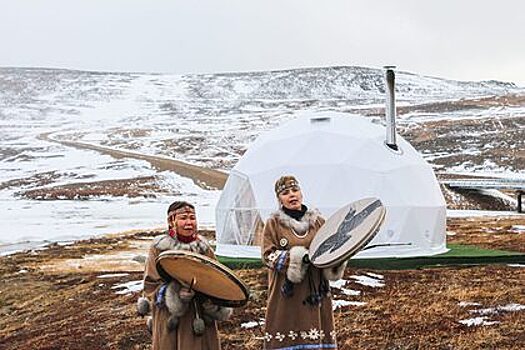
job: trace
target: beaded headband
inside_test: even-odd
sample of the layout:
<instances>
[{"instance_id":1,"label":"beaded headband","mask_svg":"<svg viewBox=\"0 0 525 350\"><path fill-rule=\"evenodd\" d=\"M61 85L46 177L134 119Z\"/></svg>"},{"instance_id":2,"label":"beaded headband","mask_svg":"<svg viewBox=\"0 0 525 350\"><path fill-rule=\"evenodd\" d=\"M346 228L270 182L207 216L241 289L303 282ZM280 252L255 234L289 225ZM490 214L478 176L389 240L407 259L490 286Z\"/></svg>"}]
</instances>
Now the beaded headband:
<instances>
[{"instance_id":1,"label":"beaded headband","mask_svg":"<svg viewBox=\"0 0 525 350\"><path fill-rule=\"evenodd\" d=\"M277 195L288 189L294 188L294 187L298 189L300 188L298 182L294 180L290 180L285 183L277 187L276 191Z\"/></svg>"},{"instance_id":2,"label":"beaded headband","mask_svg":"<svg viewBox=\"0 0 525 350\"><path fill-rule=\"evenodd\" d=\"M176 216L178 214L195 214L195 210L192 208L188 206L185 206L172 211L171 210L168 214L168 218L169 220L172 216Z\"/></svg>"}]
</instances>

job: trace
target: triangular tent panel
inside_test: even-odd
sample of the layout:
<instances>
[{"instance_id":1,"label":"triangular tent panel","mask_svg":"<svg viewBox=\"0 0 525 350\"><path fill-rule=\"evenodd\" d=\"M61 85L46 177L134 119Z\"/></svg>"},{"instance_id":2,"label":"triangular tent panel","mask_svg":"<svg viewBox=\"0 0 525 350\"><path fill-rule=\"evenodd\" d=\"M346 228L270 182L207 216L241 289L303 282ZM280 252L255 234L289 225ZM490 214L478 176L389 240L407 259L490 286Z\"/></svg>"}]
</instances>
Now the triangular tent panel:
<instances>
[{"instance_id":1,"label":"triangular tent panel","mask_svg":"<svg viewBox=\"0 0 525 350\"><path fill-rule=\"evenodd\" d=\"M217 255L237 257L260 257L260 242L264 221L279 207L273 189L274 182L281 176L290 174L297 177L301 185L306 206L318 208L326 218L349 202L372 196L380 198L388 210L381 231L369 245L381 244L385 246L360 252L354 257L401 257L433 255L446 252L445 237L446 205L432 168L412 146L401 137L397 136L398 151L394 151L385 145L385 128L363 117L349 114L328 112L304 115L260 136L248 150L231 171L216 209Z\"/></svg>"}]
</instances>

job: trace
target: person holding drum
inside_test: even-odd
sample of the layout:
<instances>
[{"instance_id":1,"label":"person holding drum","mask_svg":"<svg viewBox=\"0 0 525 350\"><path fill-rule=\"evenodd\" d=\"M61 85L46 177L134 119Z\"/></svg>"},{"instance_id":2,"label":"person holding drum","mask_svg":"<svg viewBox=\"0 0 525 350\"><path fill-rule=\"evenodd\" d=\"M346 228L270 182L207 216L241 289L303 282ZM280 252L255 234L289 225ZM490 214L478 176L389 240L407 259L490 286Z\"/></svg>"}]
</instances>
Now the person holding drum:
<instances>
[{"instance_id":1,"label":"person holding drum","mask_svg":"<svg viewBox=\"0 0 525 350\"><path fill-rule=\"evenodd\" d=\"M145 267L144 276L144 290L145 298L139 298L138 307L139 314L146 315L151 309L152 317L148 322L152 333L153 349L202 350L208 349L213 350L220 349L220 345L216 321L229 319L232 309L213 304L209 299L197 298L194 292L189 288L183 286L175 280L167 282L162 278L156 266L156 260L160 253L169 250L185 250L201 254L216 259L211 248L204 238L197 233L197 225L194 205L183 201L176 201L168 207L168 232L155 238L150 248Z\"/></svg>"},{"instance_id":2,"label":"person holding drum","mask_svg":"<svg viewBox=\"0 0 525 350\"><path fill-rule=\"evenodd\" d=\"M275 349L337 349L330 289L328 280L336 280L341 278L347 263L345 262L332 268L320 269L310 264L308 258L308 249L312 240L325 221L318 210L309 210L303 203L303 196L297 180L294 176L283 176L275 182L275 192L281 209L271 215L267 221L264 229L262 251L263 262L269 269L269 285L264 338L264 348L268 350Z\"/></svg>"}]
</instances>

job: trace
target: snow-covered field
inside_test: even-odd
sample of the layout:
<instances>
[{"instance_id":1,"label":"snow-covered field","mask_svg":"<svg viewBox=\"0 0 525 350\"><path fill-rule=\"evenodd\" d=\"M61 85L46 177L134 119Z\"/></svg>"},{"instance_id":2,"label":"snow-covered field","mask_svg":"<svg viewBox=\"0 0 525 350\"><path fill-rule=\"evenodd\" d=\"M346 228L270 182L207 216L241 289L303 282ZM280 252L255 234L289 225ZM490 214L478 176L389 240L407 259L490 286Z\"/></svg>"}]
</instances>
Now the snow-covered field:
<instances>
[{"instance_id":1,"label":"snow-covered field","mask_svg":"<svg viewBox=\"0 0 525 350\"><path fill-rule=\"evenodd\" d=\"M0 237L1 252L18 249L26 242L65 241L77 238L132 229L164 226L166 207L175 199L185 199L197 204L200 226L214 227L214 208L220 194L218 190L204 190L188 179L169 172L161 173L146 161L114 158L91 150L81 150L55 143L49 140L72 140L150 155L158 155L225 171L230 170L257 136L304 111L319 111L362 112L376 122L384 122L373 110L382 107L384 102L383 72L377 69L358 67L334 67L270 72L175 76L158 74L106 73L46 69L0 68ZM416 105L442 103L525 92L514 84L491 81L483 82L459 82L399 72L396 79L398 105L407 108ZM150 176L161 178L163 192L154 197L101 197L79 200L29 200L20 195L23 191L66 184ZM410 110L399 117L400 132L409 131L429 121L490 120L499 125L502 120L525 115L525 105L512 103L504 106L472 106L433 111L429 108ZM463 163L453 160L448 168L440 164L440 170L491 172L501 175L511 172L522 176L524 169L512 165L503 167L488 159L478 165L467 159ZM422 143L420 150L430 162L460 154L479 154L478 146L467 143L437 150ZM465 138L476 139L479 135L470 130L455 130ZM522 140L511 141L520 147Z\"/></svg>"}]
</instances>

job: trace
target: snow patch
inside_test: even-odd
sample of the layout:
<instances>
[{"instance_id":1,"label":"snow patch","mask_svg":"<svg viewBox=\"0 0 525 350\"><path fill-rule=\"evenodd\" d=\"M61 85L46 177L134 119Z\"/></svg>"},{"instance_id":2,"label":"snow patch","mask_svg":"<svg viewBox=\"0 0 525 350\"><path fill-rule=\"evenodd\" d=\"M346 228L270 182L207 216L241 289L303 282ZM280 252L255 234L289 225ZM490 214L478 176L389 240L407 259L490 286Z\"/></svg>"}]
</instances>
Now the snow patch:
<instances>
[{"instance_id":1,"label":"snow patch","mask_svg":"<svg viewBox=\"0 0 525 350\"><path fill-rule=\"evenodd\" d=\"M354 279L356 283L369 287L380 288L385 286L385 283L379 279L373 278L368 276L358 275L349 276Z\"/></svg>"},{"instance_id":2,"label":"snow patch","mask_svg":"<svg viewBox=\"0 0 525 350\"><path fill-rule=\"evenodd\" d=\"M339 300L333 300L332 303L332 309L335 310L339 308L345 307L348 306L362 306L367 304L364 302L353 301L341 300L337 299Z\"/></svg>"},{"instance_id":3,"label":"snow patch","mask_svg":"<svg viewBox=\"0 0 525 350\"><path fill-rule=\"evenodd\" d=\"M483 315L487 315L496 314L504 312L515 312L525 310L525 305L518 304L514 303L510 304L509 304L492 308L488 308L475 310L471 310L470 312L479 314Z\"/></svg>"},{"instance_id":4,"label":"snow patch","mask_svg":"<svg viewBox=\"0 0 525 350\"><path fill-rule=\"evenodd\" d=\"M122 295L126 295L134 293L143 290L143 283L142 279L137 281L132 281L121 284L118 284L111 287L111 289L121 289L117 291L116 290L115 294Z\"/></svg>"},{"instance_id":5,"label":"snow patch","mask_svg":"<svg viewBox=\"0 0 525 350\"><path fill-rule=\"evenodd\" d=\"M262 326L265 324L265 320L261 318L259 321L250 321L242 323L240 324L241 328L246 329L254 328L255 327Z\"/></svg>"},{"instance_id":6,"label":"snow patch","mask_svg":"<svg viewBox=\"0 0 525 350\"><path fill-rule=\"evenodd\" d=\"M488 322L487 317L477 317L473 318L461 320L458 322L469 327L474 326L485 326L497 324L500 322L496 321L489 321Z\"/></svg>"},{"instance_id":7,"label":"snow patch","mask_svg":"<svg viewBox=\"0 0 525 350\"><path fill-rule=\"evenodd\" d=\"M510 231L518 233L525 233L525 225L515 225L511 227Z\"/></svg>"},{"instance_id":8,"label":"snow patch","mask_svg":"<svg viewBox=\"0 0 525 350\"><path fill-rule=\"evenodd\" d=\"M333 281L329 281L329 283L330 287L338 289L341 289L345 284L346 286L347 280L343 279L339 279L341 280Z\"/></svg>"},{"instance_id":9,"label":"snow patch","mask_svg":"<svg viewBox=\"0 0 525 350\"><path fill-rule=\"evenodd\" d=\"M97 278L101 278L102 279L107 278L120 277L127 276L130 274L128 273L115 273L113 274L106 274L97 276Z\"/></svg>"},{"instance_id":10,"label":"snow patch","mask_svg":"<svg viewBox=\"0 0 525 350\"><path fill-rule=\"evenodd\" d=\"M481 306L481 304L476 302L466 302L462 301L457 304L461 307L477 306Z\"/></svg>"}]
</instances>

